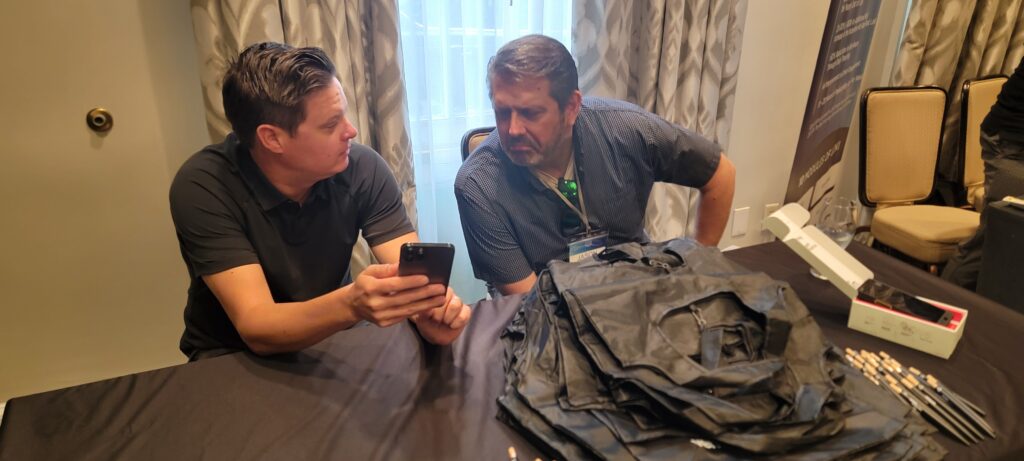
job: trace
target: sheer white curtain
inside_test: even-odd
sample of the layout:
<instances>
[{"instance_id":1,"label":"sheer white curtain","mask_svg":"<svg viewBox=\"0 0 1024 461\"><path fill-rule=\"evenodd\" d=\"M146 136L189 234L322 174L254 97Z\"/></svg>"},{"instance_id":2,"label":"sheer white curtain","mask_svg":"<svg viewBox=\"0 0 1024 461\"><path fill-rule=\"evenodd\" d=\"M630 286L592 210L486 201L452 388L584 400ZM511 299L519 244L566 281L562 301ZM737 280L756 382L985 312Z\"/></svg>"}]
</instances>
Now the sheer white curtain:
<instances>
[{"instance_id":1,"label":"sheer white curtain","mask_svg":"<svg viewBox=\"0 0 1024 461\"><path fill-rule=\"evenodd\" d=\"M468 303L482 298L485 293L484 284L474 278L466 250L453 190L453 182L461 162L461 136L471 128L495 125L485 80L487 62L502 45L515 38L532 33L541 33L559 40L570 49L572 11L571 0L398 0L402 46L404 79L406 83L417 194L418 230L421 240L455 243L456 256L451 285Z\"/></svg>"}]
</instances>

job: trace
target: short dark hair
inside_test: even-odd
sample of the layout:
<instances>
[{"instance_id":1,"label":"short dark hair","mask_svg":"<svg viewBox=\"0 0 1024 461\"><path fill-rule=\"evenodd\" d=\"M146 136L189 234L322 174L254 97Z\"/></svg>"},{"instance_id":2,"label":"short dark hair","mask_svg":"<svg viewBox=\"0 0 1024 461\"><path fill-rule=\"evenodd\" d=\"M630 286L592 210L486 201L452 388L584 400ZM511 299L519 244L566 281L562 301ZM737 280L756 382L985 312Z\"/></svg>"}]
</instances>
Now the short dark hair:
<instances>
[{"instance_id":1,"label":"short dark hair","mask_svg":"<svg viewBox=\"0 0 1024 461\"><path fill-rule=\"evenodd\" d=\"M543 78L548 80L550 84L549 94L558 104L560 109L564 108L574 91L578 90L578 75L576 65L570 53L563 44L552 38L542 35L534 34L518 38L502 46L488 64L487 81L490 95L490 89L495 77L511 82L516 82L530 78Z\"/></svg>"},{"instance_id":2,"label":"short dark hair","mask_svg":"<svg viewBox=\"0 0 1024 461\"><path fill-rule=\"evenodd\" d=\"M236 59L230 62L223 81L222 96L225 114L242 145L251 148L255 143L255 131L260 124L271 124L282 128L293 134L305 117L304 99L307 95L330 84L336 73L335 67L323 50L313 47L296 48L285 44L264 42L252 45L243 50Z\"/></svg>"}]
</instances>

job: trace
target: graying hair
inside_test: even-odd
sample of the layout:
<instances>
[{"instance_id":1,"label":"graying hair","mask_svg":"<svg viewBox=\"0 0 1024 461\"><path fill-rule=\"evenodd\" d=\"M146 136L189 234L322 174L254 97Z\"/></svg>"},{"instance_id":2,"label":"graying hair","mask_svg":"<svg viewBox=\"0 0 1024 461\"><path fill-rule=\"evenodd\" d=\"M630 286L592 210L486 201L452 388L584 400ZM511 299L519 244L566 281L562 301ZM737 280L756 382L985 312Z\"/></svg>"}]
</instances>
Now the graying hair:
<instances>
[{"instance_id":1,"label":"graying hair","mask_svg":"<svg viewBox=\"0 0 1024 461\"><path fill-rule=\"evenodd\" d=\"M570 53L563 44L552 38L543 35L536 34L520 37L502 46L488 64L487 77L489 96L494 97L490 89L495 78L514 83L533 78L545 78L550 84L549 94L558 104L560 109L563 109L574 91L578 90L578 75L576 65Z\"/></svg>"}]
</instances>

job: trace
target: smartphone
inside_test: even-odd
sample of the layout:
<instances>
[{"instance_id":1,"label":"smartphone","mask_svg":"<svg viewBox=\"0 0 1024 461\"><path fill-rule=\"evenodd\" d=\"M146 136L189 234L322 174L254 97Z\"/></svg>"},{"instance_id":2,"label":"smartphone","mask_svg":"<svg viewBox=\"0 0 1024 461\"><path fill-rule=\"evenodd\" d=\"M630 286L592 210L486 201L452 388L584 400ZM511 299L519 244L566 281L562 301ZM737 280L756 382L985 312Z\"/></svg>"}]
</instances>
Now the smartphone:
<instances>
[{"instance_id":1,"label":"smartphone","mask_svg":"<svg viewBox=\"0 0 1024 461\"><path fill-rule=\"evenodd\" d=\"M430 284L441 284L448 287L455 250L453 244L443 243L404 243L400 249L399 276L412 275L427 275Z\"/></svg>"},{"instance_id":2,"label":"smartphone","mask_svg":"<svg viewBox=\"0 0 1024 461\"><path fill-rule=\"evenodd\" d=\"M858 298L909 315L940 325L946 326L952 321L953 313L917 298L889 285L871 279L859 289Z\"/></svg>"}]
</instances>

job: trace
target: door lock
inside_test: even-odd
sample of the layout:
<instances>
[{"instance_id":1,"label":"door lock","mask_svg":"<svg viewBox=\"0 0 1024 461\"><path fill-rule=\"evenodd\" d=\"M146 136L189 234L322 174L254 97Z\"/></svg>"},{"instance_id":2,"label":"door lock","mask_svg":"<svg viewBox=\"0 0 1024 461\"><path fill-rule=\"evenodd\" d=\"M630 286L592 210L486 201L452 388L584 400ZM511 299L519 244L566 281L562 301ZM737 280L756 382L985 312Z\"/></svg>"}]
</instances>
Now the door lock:
<instances>
[{"instance_id":1,"label":"door lock","mask_svg":"<svg viewBox=\"0 0 1024 461\"><path fill-rule=\"evenodd\" d=\"M86 118L87 126L92 130L98 133L104 133L110 131L113 125L113 117L107 110L98 107L89 111Z\"/></svg>"}]
</instances>

